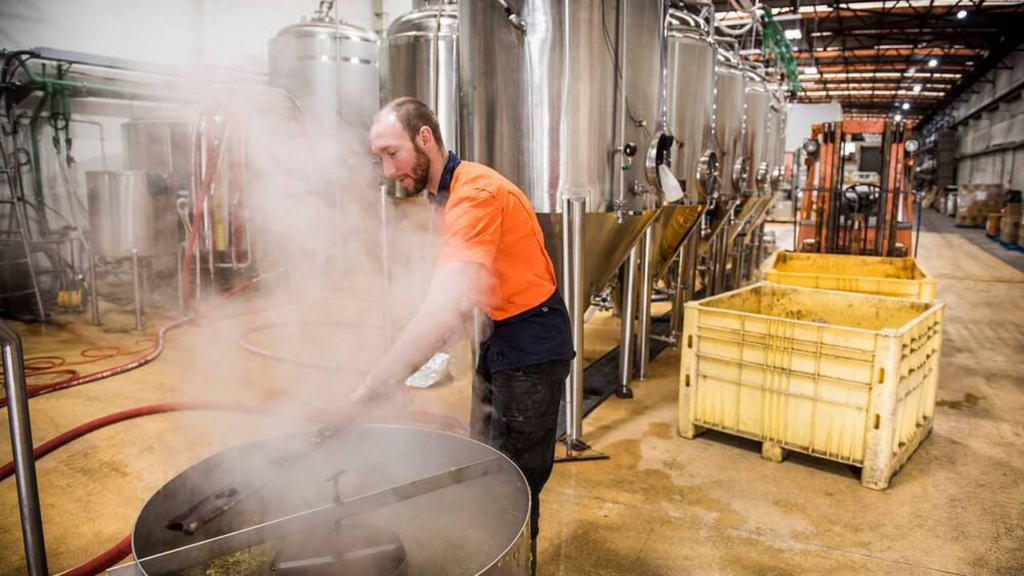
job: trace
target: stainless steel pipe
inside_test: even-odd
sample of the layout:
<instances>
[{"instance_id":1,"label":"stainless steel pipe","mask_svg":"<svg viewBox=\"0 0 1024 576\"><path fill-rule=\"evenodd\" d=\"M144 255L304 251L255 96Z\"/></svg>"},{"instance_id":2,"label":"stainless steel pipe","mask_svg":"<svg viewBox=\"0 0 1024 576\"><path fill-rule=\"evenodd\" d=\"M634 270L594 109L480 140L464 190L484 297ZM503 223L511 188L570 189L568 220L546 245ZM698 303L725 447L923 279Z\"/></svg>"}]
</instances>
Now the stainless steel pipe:
<instances>
[{"instance_id":1,"label":"stainless steel pipe","mask_svg":"<svg viewBox=\"0 0 1024 576\"><path fill-rule=\"evenodd\" d=\"M733 289L738 289L744 284L744 275L743 273L745 260L745 246L746 232L740 232L736 237L734 241L733 266Z\"/></svg>"},{"instance_id":2,"label":"stainless steel pipe","mask_svg":"<svg viewBox=\"0 0 1024 576\"><path fill-rule=\"evenodd\" d=\"M19 508L27 568L29 576L44 576L48 573L36 475L24 371L22 344L19 336L6 322L0 321L0 345L2 349L5 390L8 403L8 414Z\"/></svg>"},{"instance_id":3,"label":"stainless steel pipe","mask_svg":"<svg viewBox=\"0 0 1024 576\"><path fill-rule=\"evenodd\" d=\"M135 316L135 330L140 331L144 329L142 315L143 310L142 299L142 287L139 254L137 249L133 248L131 251L133 286L134 312Z\"/></svg>"},{"instance_id":4,"label":"stainless steel pipe","mask_svg":"<svg viewBox=\"0 0 1024 576\"><path fill-rule=\"evenodd\" d=\"M564 197L563 214L563 292L570 316L573 346L576 353L570 367L570 372L566 382L566 429L565 444L567 457L571 458L574 450L578 449L582 441L583 397L583 374L584 370L583 351L584 314L586 310L586 296L584 288L584 256L583 252L584 218L586 211L586 197L579 195L572 195Z\"/></svg>"},{"instance_id":5,"label":"stainless steel pipe","mask_svg":"<svg viewBox=\"0 0 1024 576\"><path fill-rule=\"evenodd\" d=\"M92 317L92 324L98 326L102 323L99 310L99 300L95 264L95 256L90 250L89 255L90 298L91 300L90 304Z\"/></svg>"},{"instance_id":6,"label":"stainless steel pipe","mask_svg":"<svg viewBox=\"0 0 1024 576\"><path fill-rule=\"evenodd\" d=\"M696 231L691 231L679 252L679 264L676 282L676 290L674 296L671 323L672 337L677 343L682 334L684 310L685 303L692 300L696 283L698 252L698 247L700 240L700 233L698 228Z\"/></svg>"},{"instance_id":7,"label":"stainless steel pipe","mask_svg":"<svg viewBox=\"0 0 1024 576\"><path fill-rule=\"evenodd\" d=\"M180 318L185 318L188 312L186 308L184 292L183 258L185 250L185 244L179 244L179 248L177 256L177 278L178 300L178 313Z\"/></svg>"},{"instance_id":8,"label":"stainless steel pipe","mask_svg":"<svg viewBox=\"0 0 1024 576\"><path fill-rule=\"evenodd\" d=\"M651 305L653 286L651 263L653 255L653 241L654 229L652 224L647 229L641 238L640 249L640 276L637 338L638 342L637 347L638 356L636 374L638 379L643 380L647 379L650 357L650 337L652 329L651 322Z\"/></svg>"},{"instance_id":9,"label":"stainless steel pipe","mask_svg":"<svg viewBox=\"0 0 1024 576\"><path fill-rule=\"evenodd\" d=\"M638 241L630 251L629 256L624 266L621 308L620 312L621 326L621 334L619 350L619 384L615 394L620 398L630 398L634 395L629 387L634 371L636 309L637 299L637 276L641 249L640 245L642 241Z\"/></svg>"}]
</instances>

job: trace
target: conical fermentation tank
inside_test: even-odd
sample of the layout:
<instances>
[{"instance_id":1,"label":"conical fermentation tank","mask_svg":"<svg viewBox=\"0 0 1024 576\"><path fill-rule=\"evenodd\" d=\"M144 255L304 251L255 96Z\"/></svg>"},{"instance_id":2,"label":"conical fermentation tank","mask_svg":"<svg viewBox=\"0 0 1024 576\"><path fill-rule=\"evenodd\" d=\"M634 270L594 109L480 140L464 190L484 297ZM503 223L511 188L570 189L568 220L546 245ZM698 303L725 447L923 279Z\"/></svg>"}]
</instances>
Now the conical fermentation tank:
<instances>
[{"instance_id":1,"label":"conical fermentation tank","mask_svg":"<svg viewBox=\"0 0 1024 576\"><path fill-rule=\"evenodd\" d=\"M669 130L674 139L671 170L686 195L686 202L664 205L653 225L651 239L653 245L651 266L657 276L664 277L681 244L700 221L699 217L706 205L717 192L716 174L719 158L719 148L715 135L715 104L717 47L712 35L713 6L707 2L689 0L672 2L667 22L667 115Z\"/></svg>"},{"instance_id":2,"label":"conical fermentation tank","mask_svg":"<svg viewBox=\"0 0 1024 576\"><path fill-rule=\"evenodd\" d=\"M319 17L283 28L271 41L269 47L269 70L272 83L292 95L299 103L310 126L332 129L339 124L351 130L356 139L365 140L373 117L379 106L380 95L378 62L379 38L375 33L355 25L325 17Z\"/></svg>"},{"instance_id":3,"label":"conical fermentation tank","mask_svg":"<svg viewBox=\"0 0 1024 576\"><path fill-rule=\"evenodd\" d=\"M770 172L769 147L771 122L769 116L773 99L763 75L749 63L745 67L746 84L745 94L747 137L747 154L750 161L750 169L746 183L747 192L753 194L766 194Z\"/></svg>"},{"instance_id":4,"label":"conical fermentation tank","mask_svg":"<svg viewBox=\"0 0 1024 576\"><path fill-rule=\"evenodd\" d=\"M666 6L663 0L529 0L507 2L488 0L462 0L459 4L460 73L462 96L462 150L464 158L490 165L526 192L539 216L556 269L561 270L562 216L565 197L586 197L584 252L584 290L592 291L603 285L621 264L663 200L657 165L670 157L671 138L665 136L664 27Z\"/></svg>"},{"instance_id":5,"label":"conical fermentation tank","mask_svg":"<svg viewBox=\"0 0 1024 576\"><path fill-rule=\"evenodd\" d=\"M454 0L435 0L400 16L389 27L382 59L382 101L387 102L400 97L414 97L426 103L437 115L443 141L447 148L459 153L458 17L458 6ZM407 192L396 183L388 187L394 196L405 196Z\"/></svg>"},{"instance_id":6,"label":"conical fermentation tank","mask_svg":"<svg viewBox=\"0 0 1024 576\"><path fill-rule=\"evenodd\" d=\"M749 171L745 101L746 79L742 65L736 52L725 47L722 43L735 41L721 39L717 57L717 72L715 106L715 132L719 149L719 192L722 197L728 199L737 198L743 195Z\"/></svg>"},{"instance_id":7,"label":"conical fermentation tank","mask_svg":"<svg viewBox=\"0 0 1024 576\"><path fill-rule=\"evenodd\" d=\"M768 188L773 192L778 190L783 178L785 163L785 121L786 117L785 104L785 96L782 86L776 82L768 85L771 98L768 115L769 125L767 148L767 158L769 166L768 177Z\"/></svg>"},{"instance_id":8,"label":"conical fermentation tank","mask_svg":"<svg viewBox=\"0 0 1024 576\"><path fill-rule=\"evenodd\" d=\"M719 158L715 133L716 46L713 39L710 24L686 4L678 3L670 10L667 29L668 71L668 125L676 144L672 161L672 171L680 182L689 198L704 200L715 195L715 175ZM708 14L714 13L709 7Z\"/></svg>"}]
</instances>

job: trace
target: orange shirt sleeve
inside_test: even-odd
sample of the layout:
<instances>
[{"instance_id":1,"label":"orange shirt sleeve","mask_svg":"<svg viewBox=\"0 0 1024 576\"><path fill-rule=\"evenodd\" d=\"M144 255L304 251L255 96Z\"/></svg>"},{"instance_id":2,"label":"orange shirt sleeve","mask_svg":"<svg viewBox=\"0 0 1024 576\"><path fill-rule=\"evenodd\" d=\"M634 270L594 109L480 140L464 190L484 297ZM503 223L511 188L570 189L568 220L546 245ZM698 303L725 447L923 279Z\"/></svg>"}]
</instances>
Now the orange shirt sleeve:
<instances>
[{"instance_id":1,"label":"orange shirt sleeve","mask_svg":"<svg viewBox=\"0 0 1024 576\"><path fill-rule=\"evenodd\" d=\"M442 229L442 242L439 259L440 264L455 262L477 263L484 266L488 271L493 273L493 266L500 239L501 223L501 207L495 193L485 190L474 190L468 193L462 193L451 199L445 209L444 222Z\"/></svg>"}]
</instances>

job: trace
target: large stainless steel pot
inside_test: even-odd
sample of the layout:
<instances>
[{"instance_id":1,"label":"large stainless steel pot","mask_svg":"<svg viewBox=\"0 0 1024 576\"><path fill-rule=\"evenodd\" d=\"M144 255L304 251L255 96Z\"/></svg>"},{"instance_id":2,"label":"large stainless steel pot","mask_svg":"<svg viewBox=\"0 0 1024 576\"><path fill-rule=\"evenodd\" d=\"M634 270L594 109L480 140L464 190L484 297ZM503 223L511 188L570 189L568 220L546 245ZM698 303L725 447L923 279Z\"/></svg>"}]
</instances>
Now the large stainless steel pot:
<instances>
[{"instance_id":1,"label":"large stainless steel pot","mask_svg":"<svg viewBox=\"0 0 1024 576\"><path fill-rule=\"evenodd\" d=\"M164 176L140 171L88 171L86 175L91 244L94 255L109 258L129 257L134 248L142 256L176 254L179 240L177 225L179 217L175 205L175 196L168 187Z\"/></svg>"},{"instance_id":2,"label":"large stainless steel pot","mask_svg":"<svg viewBox=\"0 0 1024 576\"><path fill-rule=\"evenodd\" d=\"M294 547L336 537L348 541L348 554L369 554L401 547L403 565L356 572L360 574L459 575L489 574L514 576L529 574L529 490L519 469L507 458L484 444L450 433L404 426L378 425L360 427L313 444L309 433L256 441L225 450L189 468L167 483L143 506L131 538L138 574L166 573L210 564L207 552L221 535L241 543L237 531L256 525L251 540L262 547L248 549L258 570L281 564L286 550L294 567ZM359 506L358 498L398 485L409 487L414 480L441 476L468 464L483 462L489 463L487 474L447 485L407 499L389 497L382 505L341 521L329 520L302 524L305 528L277 538L260 538L273 533L261 523L322 507L330 512ZM229 489L253 485L257 486L248 496L186 536L180 524L183 512L201 517L192 506L203 501L204 511L211 505L207 497L234 498ZM238 547L224 546L222 552L233 553ZM321 556L300 560L309 564Z\"/></svg>"}]
</instances>

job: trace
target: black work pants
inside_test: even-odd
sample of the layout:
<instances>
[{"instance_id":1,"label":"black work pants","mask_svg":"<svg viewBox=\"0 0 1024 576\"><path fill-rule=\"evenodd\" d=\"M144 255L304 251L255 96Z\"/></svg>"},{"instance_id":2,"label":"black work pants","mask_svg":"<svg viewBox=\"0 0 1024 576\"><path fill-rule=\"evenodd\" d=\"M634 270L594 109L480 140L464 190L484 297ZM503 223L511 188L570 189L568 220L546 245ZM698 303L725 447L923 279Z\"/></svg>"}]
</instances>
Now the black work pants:
<instances>
[{"instance_id":1,"label":"black work pants","mask_svg":"<svg viewBox=\"0 0 1024 576\"><path fill-rule=\"evenodd\" d=\"M539 529L539 494L550 476L553 467L558 413L570 365L569 361L555 360L514 369L495 372L489 375L478 372L474 378L471 417L471 436L502 452L517 464L525 476L531 492L531 537L535 542Z\"/></svg>"}]
</instances>

